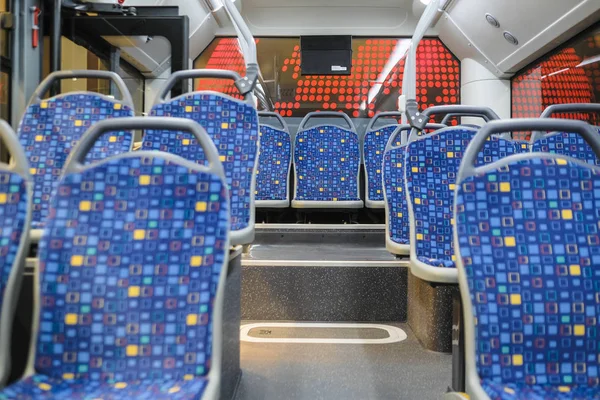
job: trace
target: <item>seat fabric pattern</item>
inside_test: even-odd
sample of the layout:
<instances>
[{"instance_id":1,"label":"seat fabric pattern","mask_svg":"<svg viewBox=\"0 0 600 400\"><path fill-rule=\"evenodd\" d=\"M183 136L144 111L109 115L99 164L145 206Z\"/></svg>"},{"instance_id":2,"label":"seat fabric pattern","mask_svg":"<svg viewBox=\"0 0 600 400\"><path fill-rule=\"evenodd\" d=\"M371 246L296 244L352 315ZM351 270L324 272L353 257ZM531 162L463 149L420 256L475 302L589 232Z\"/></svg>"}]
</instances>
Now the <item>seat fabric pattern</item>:
<instances>
[{"instance_id":1,"label":"seat fabric pattern","mask_svg":"<svg viewBox=\"0 0 600 400\"><path fill-rule=\"evenodd\" d=\"M56 399L87 400L200 400L208 382L205 378L199 377L189 380L166 380L158 378L148 381L122 382L108 383L99 381L77 380L64 380L41 375L35 375L14 384L0 392L0 400L33 400Z\"/></svg>"},{"instance_id":2,"label":"seat fabric pattern","mask_svg":"<svg viewBox=\"0 0 600 400\"><path fill-rule=\"evenodd\" d=\"M313 201L360 201L358 190L358 179L360 160L359 140L356 133L333 125L323 125L298 132L295 141L294 161L296 170L296 200Z\"/></svg>"},{"instance_id":3,"label":"seat fabric pattern","mask_svg":"<svg viewBox=\"0 0 600 400\"><path fill-rule=\"evenodd\" d=\"M37 372L54 379L117 383L189 381L206 376L210 368L211 358L212 306L222 268L227 261L228 203L225 184L213 173L193 171L160 158L160 156L116 158L63 178L54 199L45 234L40 243L41 299L40 327L35 364Z\"/></svg>"},{"instance_id":4,"label":"seat fabric pattern","mask_svg":"<svg viewBox=\"0 0 600 400\"><path fill-rule=\"evenodd\" d=\"M463 155L476 131L458 127L427 136L408 145L406 183L412 203L416 232L416 255L419 260L433 267L454 268L453 233L453 207L456 178ZM497 137L491 137L485 144L477 159L476 165L487 164L515 153L514 142Z\"/></svg>"},{"instance_id":5,"label":"seat fabric pattern","mask_svg":"<svg viewBox=\"0 0 600 400\"><path fill-rule=\"evenodd\" d=\"M515 146L516 151L517 155L519 153L529 153L531 148L529 143L528 141L518 140L514 140L513 142Z\"/></svg>"},{"instance_id":6,"label":"seat fabric pattern","mask_svg":"<svg viewBox=\"0 0 600 400\"><path fill-rule=\"evenodd\" d=\"M515 161L479 176L467 178L457 192L457 229L461 258L469 288L475 323L476 370L493 398L507 399L518 398L581 398L572 393L597 396L600 389L598 352L599 342L598 318L600 313L600 273L596 267L600 264L600 171L562 159L536 158L520 161ZM560 392L560 386L583 386L570 394ZM508 396L502 385L524 394Z\"/></svg>"},{"instance_id":7,"label":"seat fabric pattern","mask_svg":"<svg viewBox=\"0 0 600 400\"><path fill-rule=\"evenodd\" d=\"M406 146L392 148L385 153L383 161L383 172L385 193L387 200L387 206L389 211L387 224L390 238L393 242L400 244L409 244L409 222L405 191L405 175L404 170L406 150Z\"/></svg>"},{"instance_id":8,"label":"seat fabric pattern","mask_svg":"<svg viewBox=\"0 0 600 400\"><path fill-rule=\"evenodd\" d=\"M484 380L482 383L483 390L487 393L491 400L581 400L600 399L600 391L596 388L584 386L548 386L520 384L500 384Z\"/></svg>"},{"instance_id":9,"label":"seat fabric pattern","mask_svg":"<svg viewBox=\"0 0 600 400\"><path fill-rule=\"evenodd\" d=\"M187 118L199 123L208 133L218 150L225 172L230 192L231 226L232 231L242 230L250 225L253 199L252 185L258 154L259 128L257 111L251 106L239 100L218 93L194 92L154 106L151 111L151 116ZM143 139L142 150L158 150L178 155L184 158L204 165L206 161L204 153L194 137L189 132L173 131L169 133L147 130Z\"/></svg>"},{"instance_id":10,"label":"seat fabric pattern","mask_svg":"<svg viewBox=\"0 0 600 400\"><path fill-rule=\"evenodd\" d=\"M568 156L581 160L593 165L600 165L600 159L598 159L591 148L580 135L574 133L562 132L558 132L543 137L537 140L532 144L531 149L532 152L543 152Z\"/></svg>"},{"instance_id":11,"label":"seat fabric pattern","mask_svg":"<svg viewBox=\"0 0 600 400\"><path fill-rule=\"evenodd\" d=\"M384 201L384 196L382 182L382 165L385 149L391 135L398 127L397 125L389 125L376 130L370 131L365 134L363 151L364 155L365 170L367 175L368 184L367 193L367 198L372 201ZM400 140L400 134L397 139Z\"/></svg>"},{"instance_id":12,"label":"seat fabric pattern","mask_svg":"<svg viewBox=\"0 0 600 400\"><path fill-rule=\"evenodd\" d=\"M265 125L260 125L260 135L259 166L257 171L256 184L256 200L286 200L288 197L288 186L289 167L291 159L291 142L289 134L287 132Z\"/></svg>"},{"instance_id":13,"label":"seat fabric pattern","mask_svg":"<svg viewBox=\"0 0 600 400\"><path fill-rule=\"evenodd\" d=\"M0 286L0 311L4 300L4 293L10 277L12 268L17 256L20 245L21 238L26 222L28 204L27 201L27 185L24 179L16 173L4 170L0 170L0 271L1 275Z\"/></svg>"},{"instance_id":14,"label":"seat fabric pattern","mask_svg":"<svg viewBox=\"0 0 600 400\"><path fill-rule=\"evenodd\" d=\"M64 164L72 149L86 130L95 123L104 119L134 116L133 110L127 106L97 94L89 93L77 93L61 95L30 105L26 110L18 130L19 140L25 151L30 167L30 173L34 181L33 194L32 228L42 228L48 213L49 203L58 183ZM113 155L129 151L133 140L132 133L127 131L107 132L98 140L86 158L87 162L101 160Z\"/></svg>"}]
</instances>

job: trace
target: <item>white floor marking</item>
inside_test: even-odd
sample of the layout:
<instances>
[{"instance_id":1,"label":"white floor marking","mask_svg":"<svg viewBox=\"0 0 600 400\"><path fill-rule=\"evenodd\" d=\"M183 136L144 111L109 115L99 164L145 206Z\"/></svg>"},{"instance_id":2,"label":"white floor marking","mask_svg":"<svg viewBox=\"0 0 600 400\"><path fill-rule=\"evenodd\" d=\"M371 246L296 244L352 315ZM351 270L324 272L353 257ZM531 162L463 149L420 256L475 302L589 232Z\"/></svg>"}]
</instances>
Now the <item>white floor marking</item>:
<instances>
[{"instance_id":1,"label":"white floor marking","mask_svg":"<svg viewBox=\"0 0 600 400\"><path fill-rule=\"evenodd\" d=\"M376 324L336 323L305 323L301 322L285 323L267 323L255 323L242 325L240 329L240 340L245 342L268 343L301 343L324 344L384 344L400 342L407 338L406 333L400 328L388 325ZM255 328L335 328L358 329L376 329L385 330L388 334L388 338L373 339L355 338L357 339L339 338L285 338L253 337L249 336L249 331Z\"/></svg>"}]
</instances>

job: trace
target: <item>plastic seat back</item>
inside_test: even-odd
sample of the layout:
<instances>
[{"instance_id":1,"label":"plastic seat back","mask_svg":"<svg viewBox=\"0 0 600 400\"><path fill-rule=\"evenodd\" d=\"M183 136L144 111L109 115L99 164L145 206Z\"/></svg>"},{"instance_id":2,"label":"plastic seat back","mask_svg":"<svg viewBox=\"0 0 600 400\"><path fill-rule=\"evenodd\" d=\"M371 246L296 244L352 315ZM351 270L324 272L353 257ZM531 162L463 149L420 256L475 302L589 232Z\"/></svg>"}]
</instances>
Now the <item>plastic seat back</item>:
<instances>
[{"instance_id":1,"label":"plastic seat back","mask_svg":"<svg viewBox=\"0 0 600 400\"><path fill-rule=\"evenodd\" d=\"M383 173L382 168L383 159L387 144L391 136L398 129L399 123L387 124L376 128L377 121L383 118L393 118L398 119L402 117L402 112L382 112L374 116L370 121L365 132L363 147L363 155L365 175L365 185L366 189L365 198L365 203L368 208L384 208L384 190L382 186Z\"/></svg>"},{"instance_id":2,"label":"plastic seat back","mask_svg":"<svg viewBox=\"0 0 600 400\"><path fill-rule=\"evenodd\" d=\"M159 93L151 110L151 115L161 117L176 117L190 119L201 125L208 133L218 150L223 164L230 192L231 220L231 241L233 245L250 243L254 240L255 202L255 172L258 164L259 134L258 115L249 93L244 101L220 93L209 91L198 91L184 94L169 100L165 100L174 84L182 79L201 78L217 78L238 81L243 78L233 71L210 70L190 70L173 73ZM148 130L143 139L142 150L160 150L175 154L202 165L207 161L195 139L187 132L174 131L168 136Z\"/></svg>"},{"instance_id":3,"label":"plastic seat back","mask_svg":"<svg viewBox=\"0 0 600 400\"><path fill-rule=\"evenodd\" d=\"M395 254L402 255L409 254L410 250L409 231L409 222L405 189L405 168L404 170L408 131L412 130L410 125L399 125L392 135L389 138L385 150L382 167L383 173L383 183L386 213L386 247L388 251ZM445 125L439 124L426 124L425 132L431 133L436 130L445 128Z\"/></svg>"},{"instance_id":4,"label":"plastic seat back","mask_svg":"<svg viewBox=\"0 0 600 400\"><path fill-rule=\"evenodd\" d=\"M425 124L413 124L406 151L405 176L410 233L410 250L411 272L419 278L433 282L456 283L457 277L454 261L452 237L453 220L452 215L456 177L464 151L478 130L462 126L448 127L420 137L415 134L418 128ZM422 112L419 120L427 121L434 115L444 114L479 115L484 116L488 121L498 119L497 115L489 108L457 105L431 107ZM499 137L494 137L487 142L483 151L478 155L480 163L489 163L497 159L514 153L515 149L513 142Z\"/></svg>"},{"instance_id":5,"label":"plastic seat back","mask_svg":"<svg viewBox=\"0 0 600 400\"><path fill-rule=\"evenodd\" d=\"M578 121L522 119L492 122L483 128L469 146L459 173L455 213L455 237L459 282L464 306L467 392L474 398L498 398L503 393L510 393L512 398L536 398L532 393L548 393L544 398L580 398L572 395L579 387L594 387L596 397L599 392L598 326L600 287L600 276L596 271L600 261L600 237L598 231L600 219L600 168L563 155L535 153L514 155L491 165L475 167L476 155L492 134L512 130L553 129L575 132L584 137L596 153L600 155L600 138L588 124Z\"/></svg>"},{"instance_id":6,"label":"plastic seat back","mask_svg":"<svg viewBox=\"0 0 600 400\"><path fill-rule=\"evenodd\" d=\"M288 207L290 202L289 195L289 178L291 166L291 141L289 131L286 122L278 113L268 112L259 112L259 117L268 118L276 118L282 127L276 127L263 123L260 126L260 142L259 159L256 180L256 207L270 208L268 207L281 208Z\"/></svg>"},{"instance_id":7,"label":"plastic seat back","mask_svg":"<svg viewBox=\"0 0 600 400\"><path fill-rule=\"evenodd\" d=\"M10 373L11 344L13 320L22 282L25 260L28 248L28 229L31 219L31 190L32 182L26 157L11 127L4 121L0 119L0 139L11 154L12 160L10 165L0 163L0 314L0 385L5 385Z\"/></svg>"},{"instance_id":8,"label":"plastic seat back","mask_svg":"<svg viewBox=\"0 0 600 400\"><path fill-rule=\"evenodd\" d=\"M149 382L153 380L189 380L220 372L222 307L229 246L229 199L222 166L216 148L200 126L188 120L145 117L100 122L89 130L71 154L53 202L45 233L40 243L41 305L35 362L37 372L55 378L109 382ZM171 154L154 151L138 151L112 157L83 167L84 157L104 131L149 128L169 134L172 129L191 132L201 145L208 161L205 167Z\"/></svg>"},{"instance_id":9,"label":"plastic seat back","mask_svg":"<svg viewBox=\"0 0 600 400\"><path fill-rule=\"evenodd\" d=\"M49 203L61 176L64 164L72 149L86 130L100 120L133 116L133 102L124 82L116 73L105 71L87 71L58 71L49 75L36 90L26 109L18 129L19 140L25 151L29 162L30 172L34 180L32 225L34 229L42 228L48 213ZM98 78L112 80L120 90L123 100L119 101L107 96L92 92L75 92L65 93L43 100L44 95L57 81L68 78ZM88 161L98 160L130 150L133 143L133 134L127 130L117 133L108 133L98 141L88 157Z\"/></svg>"},{"instance_id":10,"label":"plastic seat back","mask_svg":"<svg viewBox=\"0 0 600 400\"><path fill-rule=\"evenodd\" d=\"M359 192L360 154L359 139L352 122L346 114L339 112L314 112L306 115L299 127L295 139L294 154L295 176L295 194L292 203L292 207L299 208L362 208L363 204ZM335 117L344 119L349 129L329 124L305 128L307 121L315 117Z\"/></svg>"}]
</instances>

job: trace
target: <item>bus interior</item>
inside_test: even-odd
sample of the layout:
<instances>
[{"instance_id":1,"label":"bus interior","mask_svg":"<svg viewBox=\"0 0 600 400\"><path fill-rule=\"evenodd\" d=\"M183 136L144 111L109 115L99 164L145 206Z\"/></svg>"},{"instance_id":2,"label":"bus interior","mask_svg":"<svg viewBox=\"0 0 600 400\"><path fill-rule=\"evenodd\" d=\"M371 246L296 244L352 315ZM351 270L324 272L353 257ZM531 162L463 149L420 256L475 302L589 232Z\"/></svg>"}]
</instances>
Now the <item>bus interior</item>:
<instances>
[{"instance_id":1,"label":"bus interior","mask_svg":"<svg viewBox=\"0 0 600 400\"><path fill-rule=\"evenodd\" d=\"M294 0L0 0L0 399L160 400L167 399L277 400L286 399L444 399L449 400L600 399L600 187L600 0Z\"/></svg>"}]
</instances>

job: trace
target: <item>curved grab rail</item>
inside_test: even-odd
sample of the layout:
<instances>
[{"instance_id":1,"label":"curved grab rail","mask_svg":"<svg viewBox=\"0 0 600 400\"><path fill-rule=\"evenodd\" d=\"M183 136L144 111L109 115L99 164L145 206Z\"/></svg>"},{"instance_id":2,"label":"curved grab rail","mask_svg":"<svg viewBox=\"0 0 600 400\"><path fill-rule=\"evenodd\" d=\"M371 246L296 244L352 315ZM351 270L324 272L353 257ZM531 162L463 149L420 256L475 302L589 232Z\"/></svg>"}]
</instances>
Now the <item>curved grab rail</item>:
<instances>
[{"instance_id":1,"label":"curved grab rail","mask_svg":"<svg viewBox=\"0 0 600 400\"><path fill-rule=\"evenodd\" d=\"M332 117L343 118L348 125L351 131L356 132L355 127L350 118L346 114L342 112L328 111L319 111L321 112L314 111L316 112L311 112L306 115L301 122L298 127L298 132L304 130L307 123L311 118L322 117Z\"/></svg>"},{"instance_id":2,"label":"curved grab rail","mask_svg":"<svg viewBox=\"0 0 600 400\"><path fill-rule=\"evenodd\" d=\"M422 131L432 115L463 114L475 115L484 117L489 121L501 119L490 107L482 107L467 105L445 105L443 106L438 106L430 107L423 111L424 112L416 114L416 120L411 121L410 123L413 128L410 133L408 140L411 141L415 135L412 134L417 131Z\"/></svg>"},{"instance_id":3,"label":"curved grab rail","mask_svg":"<svg viewBox=\"0 0 600 400\"><path fill-rule=\"evenodd\" d=\"M375 115L370 121L366 128L365 132L369 132L372 130L376 123L378 119L386 117L402 117L404 113L399 111L391 111L387 112L382 112Z\"/></svg>"},{"instance_id":4,"label":"curved grab rail","mask_svg":"<svg viewBox=\"0 0 600 400\"><path fill-rule=\"evenodd\" d=\"M489 122L489 120L487 116L479 114L461 113L450 113L452 114L447 114L443 119L441 123L447 126L451 118L456 117L478 117L484 119L485 122Z\"/></svg>"},{"instance_id":5,"label":"curved grab rail","mask_svg":"<svg viewBox=\"0 0 600 400\"><path fill-rule=\"evenodd\" d=\"M258 112L258 117L275 118L276 118L281 125L282 125L282 130L283 128L286 132L290 132L289 131L287 124L283 118L279 113L275 112L263 111Z\"/></svg>"},{"instance_id":6,"label":"curved grab rail","mask_svg":"<svg viewBox=\"0 0 600 400\"><path fill-rule=\"evenodd\" d=\"M175 84L184 79L205 78L227 79L234 81L236 87L241 95L244 95L244 101L253 106L252 94L252 90L248 91L244 91L247 86L247 84L240 75L233 71L226 70L206 69L195 69L193 70L188 70L178 71L170 75L170 76L160 90L153 103L154 106L165 101L167 96Z\"/></svg>"},{"instance_id":7,"label":"curved grab rail","mask_svg":"<svg viewBox=\"0 0 600 400\"><path fill-rule=\"evenodd\" d=\"M17 136L10 125L5 120L0 120L0 139L5 145L11 157L11 160L9 165L9 169L25 177L29 177L29 165L27 157L19 141Z\"/></svg>"},{"instance_id":8,"label":"curved grab rail","mask_svg":"<svg viewBox=\"0 0 600 400\"><path fill-rule=\"evenodd\" d=\"M401 145L406 145L408 138L408 134L412 128L409 124L403 124L398 126L398 128L393 132L388 141L385 151L387 152L390 148L396 147L392 144L396 141L398 134L402 134L401 141ZM436 130L446 128L447 126L442 124L434 123L430 123L425 126L425 129L432 129Z\"/></svg>"},{"instance_id":9,"label":"curved grab rail","mask_svg":"<svg viewBox=\"0 0 600 400\"><path fill-rule=\"evenodd\" d=\"M112 80L120 91L122 99L121 101L132 109L134 109L134 104L130 93L126 85L121 77L115 73L110 71L78 70L71 70L67 71L57 71L48 75L35 90L27 106L41 102L44 95L56 81L64 79L81 78L92 78Z\"/></svg>"}]
</instances>

